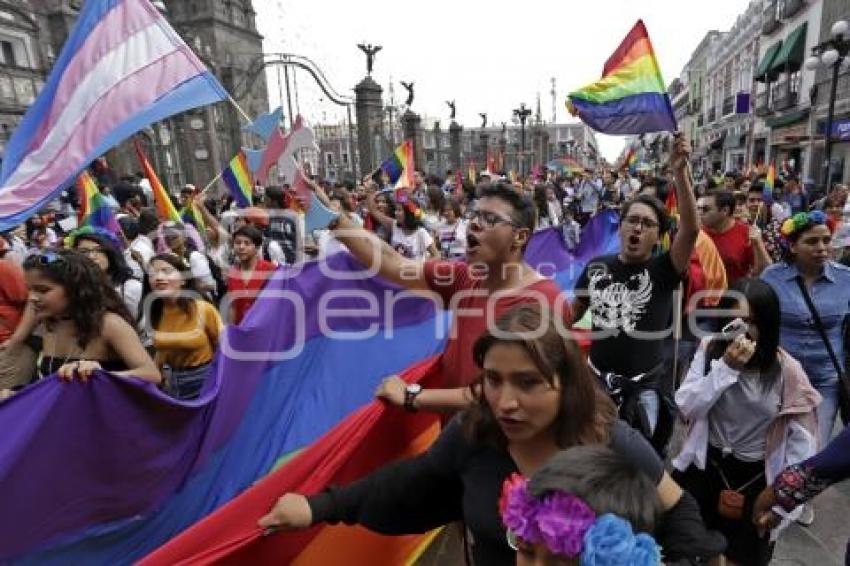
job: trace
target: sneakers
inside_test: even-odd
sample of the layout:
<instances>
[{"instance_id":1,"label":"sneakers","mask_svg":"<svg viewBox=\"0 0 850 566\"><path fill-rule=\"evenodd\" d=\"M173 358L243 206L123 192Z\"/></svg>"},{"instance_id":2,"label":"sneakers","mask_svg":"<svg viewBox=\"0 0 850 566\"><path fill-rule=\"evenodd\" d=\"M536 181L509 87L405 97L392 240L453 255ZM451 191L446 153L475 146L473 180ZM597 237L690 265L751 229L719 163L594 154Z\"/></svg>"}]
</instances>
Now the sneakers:
<instances>
[{"instance_id":1,"label":"sneakers","mask_svg":"<svg viewBox=\"0 0 850 566\"><path fill-rule=\"evenodd\" d=\"M811 504L804 504L802 512L800 516L796 521L799 525L807 527L813 524L815 517L814 510Z\"/></svg>"}]
</instances>

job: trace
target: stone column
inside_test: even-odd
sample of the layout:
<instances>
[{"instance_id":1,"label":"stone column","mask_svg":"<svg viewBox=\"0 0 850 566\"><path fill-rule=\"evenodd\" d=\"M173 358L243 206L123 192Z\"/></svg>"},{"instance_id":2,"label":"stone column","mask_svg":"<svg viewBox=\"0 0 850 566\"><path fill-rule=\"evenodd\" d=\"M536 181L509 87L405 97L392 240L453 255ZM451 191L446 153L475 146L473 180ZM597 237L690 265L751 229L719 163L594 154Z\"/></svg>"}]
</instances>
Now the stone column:
<instances>
[{"instance_id":1,"label":"stone column","mask_svg":"<svg viewBox=\"0 0 850 566\"><path fill-rule=\"evenodd\" d=\"M488 157L489 149L489 134L484 130L482 130L479 135L480 145L480 164L479 170L486 170L487 166Z\"/></svg>"},{"instance_id":2,"label":"stone column","mask_svg":"<svg viewBox=\"0 0 850 566\"><path fill-rule=\"evenodd\" d=\"M461 160L462 138L462 131L463 129L454 119L449 126L450 142L450 156L449 163L451 168L455 171L460 170L462 166Z\"/></svg>"},{"instance_id":3,"label":"stone column","mask_svg":"<svg viewBox=\"0 0 850 566\"><path fill-rule=\"evenodd\" d=\"M359 154L360 170L362 175L375 170L379 165L383 156L377 153L374 140L376 134L382 138L379 147L384 146L383 137L383 115L382 88L372 78L367 76L355 88L355 101L357 132L357 145Z\"/></svg>"},{"instance_id":4,"label":"stone column","mask_svg":"<svg viewBox=\"0 0 850 566\"><path fill-rule=\"evenodd\" d=\"M502 134L499 139L499 149L501 157L503 171L506 175L509 169L507 161L508 160L507 151L507 140L506 135Z\"/></svg>"},{"instance_id":5,"label":"stone column","mask_svg":"<svg viewBox=\"0 0 850 566\"><path fill-rule=\"evenodd\" d=\"M421 119L419 115L409 110L408 110L401 116L404 139L412 142L414 150L414 164L417 169L423 169L424 159L424 155L422 145L422 140Z\"/></svg>"},{"instance_id":6,"label":"stone column","mask_svg":"<svg viewBox=\"0 0 850 566\"><path fill-rule=\"evenodd\" d=\"M433 133L435 140L435 154L436 170L435 174L438 176L442 176L445 174L445 170L443 166L444 161L442 157L442 150L441 129L439 121L435 121L433 129Z\"/></svg>"}]
</instances>

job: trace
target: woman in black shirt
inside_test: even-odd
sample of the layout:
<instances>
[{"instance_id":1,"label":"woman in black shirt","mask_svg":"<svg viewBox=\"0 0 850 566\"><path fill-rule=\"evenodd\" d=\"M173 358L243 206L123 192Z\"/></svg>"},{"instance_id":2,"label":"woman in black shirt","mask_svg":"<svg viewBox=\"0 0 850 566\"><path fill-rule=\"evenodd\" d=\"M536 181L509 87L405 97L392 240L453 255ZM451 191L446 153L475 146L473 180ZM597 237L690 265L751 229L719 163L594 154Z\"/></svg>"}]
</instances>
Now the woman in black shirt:
<instances>
[{"instance_id":1,"label":"woman in black shirt","mask_svg":"<svg viewBox=\"0 0 850 566\"><path fill-rule=\"evenodd\" d=\"M330 489L310 497L286 493L259 523L264 528L303 528L319 522L358 524L384 534L422 533L453 521L465 522L475 564L489 565L516 563L498 514L498 502L504 480L517 471L528 477L560 450L577 445L609 445L635 467L647 474L658 488L661 507L667 511L668 528L663 520L657 535L668 559L678 556L714 556L723 551L723 538L705 533L693 500L684 495L665 471L650 445L635 431L617 419L615 407L590 374L580 350L572 339L563 337L553 313L533 303L513 308L476 342L472 353L483 374L472 390L478 402L450 422L432 447L421 456L391 464L348 486Z\"/></svg>"}]
</instances>

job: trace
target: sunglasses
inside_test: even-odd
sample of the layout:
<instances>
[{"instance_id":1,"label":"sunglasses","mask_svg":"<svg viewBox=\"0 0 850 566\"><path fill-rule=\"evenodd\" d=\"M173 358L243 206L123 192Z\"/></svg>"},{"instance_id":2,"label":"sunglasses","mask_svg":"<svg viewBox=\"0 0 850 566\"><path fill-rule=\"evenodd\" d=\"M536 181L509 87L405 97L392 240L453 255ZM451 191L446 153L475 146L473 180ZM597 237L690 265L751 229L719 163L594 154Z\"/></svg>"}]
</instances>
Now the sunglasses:
<instances>
[{"instance_id":1,"label":"sunglasses","mask_svg":"<svg viewBox=\"0 0 850 566\"><path fill-rule=\"evenodd\" d=\"M38 260L39 264L44 266L52 264L58 262L64 262L65 258L58 254L54 252L43 252L38 256Z\"/></svg>"}]
</instances>

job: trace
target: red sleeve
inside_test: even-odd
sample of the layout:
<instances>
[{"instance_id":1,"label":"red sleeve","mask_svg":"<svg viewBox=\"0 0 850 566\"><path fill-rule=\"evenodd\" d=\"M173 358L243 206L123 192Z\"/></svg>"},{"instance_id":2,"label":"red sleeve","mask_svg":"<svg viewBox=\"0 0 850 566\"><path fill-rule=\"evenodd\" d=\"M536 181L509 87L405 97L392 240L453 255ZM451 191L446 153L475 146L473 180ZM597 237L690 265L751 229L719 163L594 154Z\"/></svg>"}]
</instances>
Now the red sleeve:
<instances>
[{"instance_id":1,"label":"red sleeve","mask_svg":"<svg viewBox=\"0 0 850 566\"><path fill-rule=\"evenodd\" d=\"M259 271L268 272L274 272L277 268L271 261L261 260L258 265Z\"/></svg>"},{"instance_id":2,"label":"red sleeve","mask_svg":"<svg viewBox=\"0 0 850 566\"><path fill-rule=\"evenodd\" d=\"M26 303L28 295L27 285L24 277L23 270L9 260L0 260L0 292L0 299L9 304L16 305L22 305Z\"/></svg>"},{"instance_id":3,"label":"red sleeve","mask_svg":"<svg viewBox=\"0 0 850 566\"><path fill-rule=\"evenodd\" d=\"M443 300L445 306L449 305L454 294L463 289L469 288L471 283L468 271L468 265L463 262L439 261L428 261L424 263L424 274L429 288L440 296Z\"/></svg>"},{"instance_id":4,"label":"red sleeve","mask_svg":"<svg viewBox=\"0 0 850 566\"><path fill-rule=\"evenodd\" d=\"M745 225L742 231L743 239L742 245L744 246L745 252L746 265L748 270L754 266L755 259L754 254L754 249L752 243L749 238L749 228Z\"/></svg>"}]
</instances>

